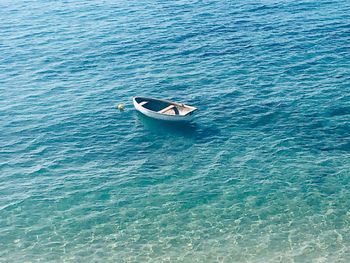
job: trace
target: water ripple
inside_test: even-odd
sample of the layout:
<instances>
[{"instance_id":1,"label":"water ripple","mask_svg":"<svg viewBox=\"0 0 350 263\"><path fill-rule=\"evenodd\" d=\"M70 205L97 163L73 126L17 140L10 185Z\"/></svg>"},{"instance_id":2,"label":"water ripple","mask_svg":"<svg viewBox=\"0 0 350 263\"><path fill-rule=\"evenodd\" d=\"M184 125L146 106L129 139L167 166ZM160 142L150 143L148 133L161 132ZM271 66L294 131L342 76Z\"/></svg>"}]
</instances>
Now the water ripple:
<instances>
[{"instance_id":1,"label":"water ripple","mask_svg":"<svg viewBox=\"0 0 350 263\"><path fill-rule=\"evenodd\" d=\"M110 1L68 2L34 0L12 1L5 0L0 3L0 51L3 55L0 61L0 262L25 262L30 261L63 262L92 261L123 262L349 262L349 208L350 99L349 32L350 6L348 1L244 1L239 2L163 1ZM164 97L196 105L200 111L191 125L170 125L144 118L133 111L130 99L136 95ZM116 111L115 105L122 102L127 104L124 112Z\"/></svg>"}]
</instances>

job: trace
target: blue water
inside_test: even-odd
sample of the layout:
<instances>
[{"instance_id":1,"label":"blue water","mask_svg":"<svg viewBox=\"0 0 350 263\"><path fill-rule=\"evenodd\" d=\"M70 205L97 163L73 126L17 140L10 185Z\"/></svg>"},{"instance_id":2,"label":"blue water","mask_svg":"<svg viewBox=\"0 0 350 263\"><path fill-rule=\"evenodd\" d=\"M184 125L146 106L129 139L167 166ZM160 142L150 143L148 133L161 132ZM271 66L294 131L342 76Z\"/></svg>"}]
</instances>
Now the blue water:
<instances>
[{"instance_id":1,"label":"blue water","mask_svg":"<svg viewBox=\"0 0 350 263\"><path fill-rule=\"evenodd\" d=\"M179 1L104 1L2 0L0 7L0 262L350 262L350 0ZM197 106L199 110L194 122L188 125L169 125L147 119L137 114L131 105L131 98L137 94L171 99ZM126 103L126 110L120 113L115 107L119 103Z\"/></svg>"}]
</instances>

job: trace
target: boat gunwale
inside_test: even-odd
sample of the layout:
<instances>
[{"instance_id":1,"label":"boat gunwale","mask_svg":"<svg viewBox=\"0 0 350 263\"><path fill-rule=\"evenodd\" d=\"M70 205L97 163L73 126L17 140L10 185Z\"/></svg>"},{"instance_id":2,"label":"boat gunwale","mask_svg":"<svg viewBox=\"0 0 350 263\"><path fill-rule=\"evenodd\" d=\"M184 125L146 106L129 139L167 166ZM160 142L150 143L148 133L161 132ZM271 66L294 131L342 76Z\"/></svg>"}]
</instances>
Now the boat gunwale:
<instances>
[{"instance_id":1,"label":"boat gunwale","mask_svg":"<svg viewBox=\"0 0 350 263\"><path fill-rule=\"evenodd\" d=\"M145 110L161 116L166 116L170 118L175 118L173 117L180 118L184 118L190 115L197 110L199 109L197 108L186 104L182 104L178 103L165 99L149 98L150 97L135 96L137 97L133 97L133 101L140 107ZM138 102L137 103L136 99L141 99L157 101L168 103L172 105L191 108L192 110L184 115L170 115L151 110L145 107Z\"/></svg>"}]
</instances>

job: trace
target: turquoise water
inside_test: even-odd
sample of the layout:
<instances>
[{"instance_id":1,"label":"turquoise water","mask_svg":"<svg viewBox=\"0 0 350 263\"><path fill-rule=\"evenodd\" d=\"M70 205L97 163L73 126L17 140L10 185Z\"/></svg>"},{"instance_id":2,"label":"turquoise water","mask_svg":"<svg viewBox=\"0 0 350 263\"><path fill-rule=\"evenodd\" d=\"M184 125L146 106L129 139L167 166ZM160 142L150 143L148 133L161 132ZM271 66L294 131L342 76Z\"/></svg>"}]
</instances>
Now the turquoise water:
<instances>
[{"instance_id":1,"label":"turquoise water","mask_svg":"<svg viewBox=\"0 0 350 263\"><path fill-rule=\"evenodd\" d=\"M87 1L29 1L0 1L0 207L0 262L350 262L350 2L346 0L264 1ZM186 102L200 108L194 122L188 125L168 125L146 119L136 113L131 104L131 96L146 95ZM125 102L126 110L120 113L114 106Z\"/></svg>"}]
</instances>

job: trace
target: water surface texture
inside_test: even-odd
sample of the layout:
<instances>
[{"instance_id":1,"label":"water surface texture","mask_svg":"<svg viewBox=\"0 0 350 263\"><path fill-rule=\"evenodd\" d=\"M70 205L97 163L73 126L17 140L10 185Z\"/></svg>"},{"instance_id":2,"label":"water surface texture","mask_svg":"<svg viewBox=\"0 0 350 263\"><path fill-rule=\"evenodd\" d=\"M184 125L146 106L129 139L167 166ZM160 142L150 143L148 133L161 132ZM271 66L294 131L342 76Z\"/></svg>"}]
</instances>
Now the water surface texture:
<instances>
[{"instance_id":1,"label":"water surface texture","mask_svg":"<svg viewBox=\"0 0 350 263\"><path fill-rule=\"evenodd\" d=\"M308 0L168 1L104 1L2 0L0 7L0 262L350 262L350 0ZM131 98L136 95L153 96L192 104L200 109L191 125L167 125L141 117L132 109ZM126 103L126 110L120 113L115 107L119 103Z\"/></svg>"}]
</instances>

